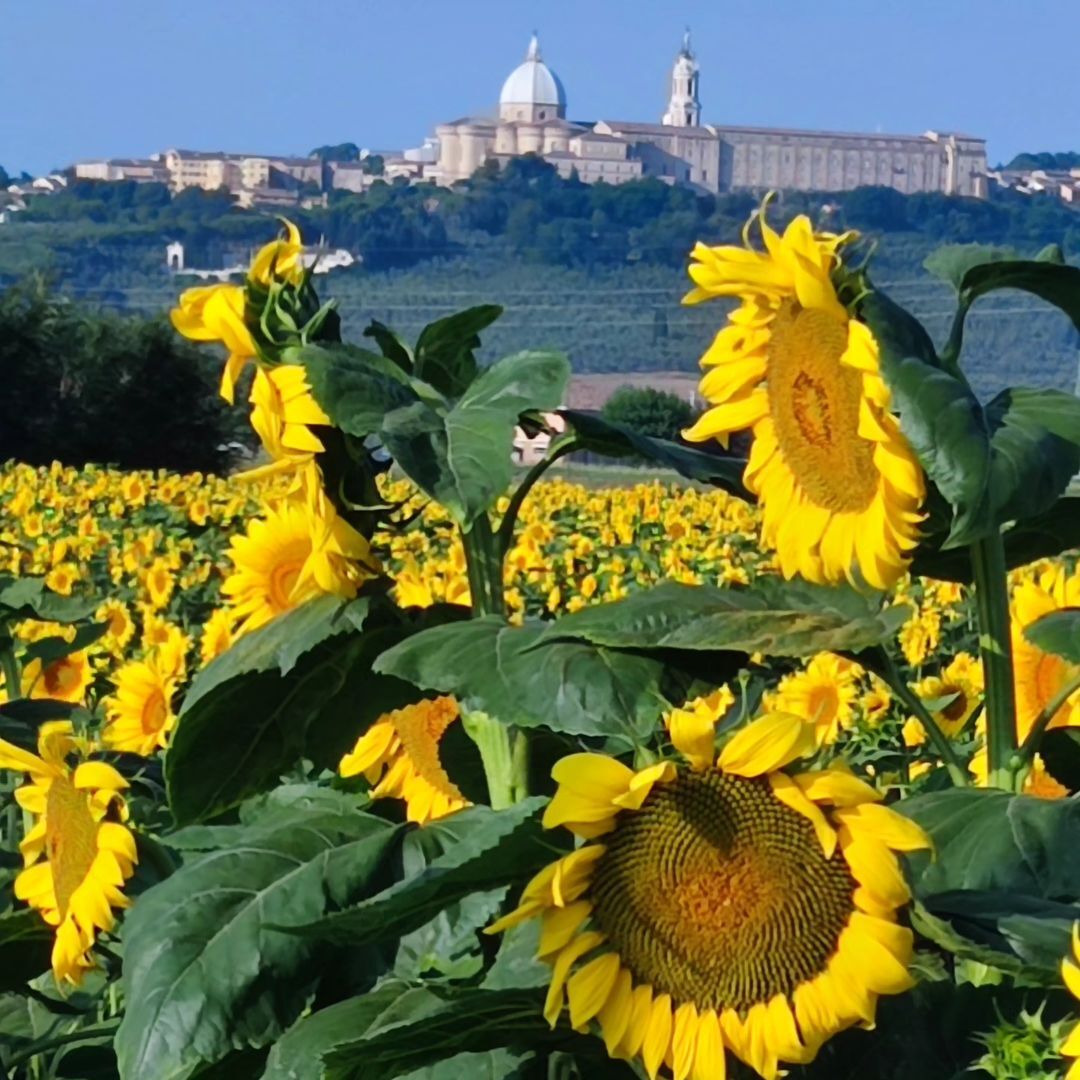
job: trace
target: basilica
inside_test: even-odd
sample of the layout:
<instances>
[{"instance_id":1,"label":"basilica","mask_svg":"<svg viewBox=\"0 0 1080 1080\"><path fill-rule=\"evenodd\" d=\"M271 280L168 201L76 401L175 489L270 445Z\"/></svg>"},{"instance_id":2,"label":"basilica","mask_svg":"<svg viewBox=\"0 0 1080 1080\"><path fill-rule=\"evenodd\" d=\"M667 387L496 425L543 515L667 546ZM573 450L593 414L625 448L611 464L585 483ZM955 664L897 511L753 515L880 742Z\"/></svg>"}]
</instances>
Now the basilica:
<instances>
[{"instance_id":1,"label":"basilica","mask_svg":"<svg viewBox=\"0 0 1080 1080\"><path fill-rule=\"evenodd\" d=\"M709 192L771 189L837 191L870 185L890 186L904 193L927 192L986 197L987 173L985 140L965 135L930 131L922 135L861 134L702 124L698 66L687 31L671 71L669 101L659 123L614 120L568 121L567 96L561 80L543 60L537 36L533 36L524 59L503 84L496 116L467 117L438 126L424 176L446 186L467 178L488 161L502 162L527 153L540 155L566 177L575 175L585 182L620 183L647 176Z\"/></svg>"}]
</instances>

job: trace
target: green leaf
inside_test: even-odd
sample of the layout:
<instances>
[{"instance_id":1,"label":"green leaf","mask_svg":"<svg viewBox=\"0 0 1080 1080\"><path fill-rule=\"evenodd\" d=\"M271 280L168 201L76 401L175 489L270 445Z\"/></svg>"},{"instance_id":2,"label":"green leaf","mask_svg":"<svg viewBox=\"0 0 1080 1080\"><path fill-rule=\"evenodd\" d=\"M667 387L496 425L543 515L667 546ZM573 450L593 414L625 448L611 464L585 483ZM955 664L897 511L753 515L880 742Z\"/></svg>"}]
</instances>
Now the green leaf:
<instances>
[{"instance_id":1,"label":"green leaf","mask_svg":"<svg viewBox=\"0 0 1080 1080\"><path fill-rule=\"evenodd\" d=\"M480 345L479 333L493 323L502 313L503 309L496 305L480 305L451 315L428 325L420 332L415 351L417 377L423 379L449 398L455 398L463 394L477 376L477 365L474 353Z\"/></svg>"},{"instance_id":2,"label":"green leaf","mask_svg":"<svg viewBox=\"0 0 1080 1080\"><path fill-rule=\"evenodd\" d=\"M184 704L165 762L165 778L170 807L178 824L182 825L212 817L268 787L305 752L307 730L322 710L342 689L353 663L366 647L362 636L351 635L328 639L305 654L288 677L272 670L237 675L200 694L192 705Z\"/></svg>"},{"instance_id":3,"label":"green leaf","mask_svg":"<svg viewBox=\"0 0 1080 1080\"><path fill-rule=\"evenodd\" d=\"M561 404L570 371L569 362L562 354L547 352L521 352L498 361L475 378L455 405L445 415L421 402L387 415L379 435L399 466L430 496L445 507L458 523L466 528L507 490L513 475L512 448L514 429L521 413L532 409L551 410Z\"/></svg>"},{"instance_id":4,"label":"green leaf","mask_svg":"<svg viewBox=\"0 0 1080 1080\"><path fill-rule=\"evenodd\" d=\"M70 641L61 636L52 636L39 639L28 644L23 652L22 661L24 665L35 659L41 660L44 667L74 653L84 650L102 637L108 630L108 623L92 623L87 625L79 626Z\"/></svg>"},{"instance_id":5,"label":"green leaf","mask_svg":"<svg viewBox=\"0 0 1080 1080\"><path fill-rule=\"evenodd\" d=\"M1016 289L1030 293L1057 307L1070 318L1074 326L1080 329L1080 269L1046 259L993 262L972 267L962 278L961 299L969 304L990 292L1001 289Z\"/></svg>"},{"instance_id":6,"label":"green leaf","mask_svg":"<svg viewBox=\"0 0 1080 1080\"><path fill-rule=\"evenodd\" d=\"M276 670L282 675L288 675L300 657L325 640L349 630L361 628L369 606L366 596L347 602L333 595L323 595L275 618L265 625L240 637L228 650L216 658L196 675L185 696L183 707L185 713L208 693L229 680L246 673Z\"/></svg>"},{"instance_id":7,"label":"green leaf","mask_svg":"<svg viewBox=\"0 0 1080 1080\"><path fill-rule=\"evenodd\" d=\"M69 702L43 698L23 698L0 703L0 716L16 722L35 726L50 720L65 719L83 706Z\"/></svg>"},{"instance_id":8,"label":"green leaf","mask_svg":"<svg viewBox=\"0 0 1080 1080\"><path fill-rule=\"evenodd\" d=\"M390 328L379 321L373 319L363 332L363 336L373 338L378 346L383 356L397 364L404 372L411 373L413 368L413 356L410 348L399 335Z\"/></svg>"},{"instance_id":9,"label":"green leaf","mask_svg":"<svg viewBox=\"0 0 1080 1080\"><path fill-rule=\"evenodd\" d=\"M160 884L142 894L124 922L124 977L126 1012L115 1042L121 1080L179 1080L195 1062L220 1060L231 1048L264 1045L297 1018L318 978L326 953L304 938L269 927L308 923L361 897L379 871L398 830L381 819L361 813L339 814L294 811L273 829L189 862Z\"/></svg>"},{"instance_id":10,"label":"green leaf","mask_svg":"<svg viewBox=\"0 0 1080 1080\"><path fill-rule=\"evenodd\" d=\"M551 849L543 840L538 815L546 800L534 797L499 812L483 806L466 809L426 828L436 833L428 842L437 842L442 851L426 868L351 908L298 928L294 932L351 947L400 936L421 926L447 907L475 893L511 884L530 876L553 859Z\"/></svg>"},{"instance_id":11,"label":"green leaf","mask_svg":"<svg viewBox=\"0 0 1080 1080\"><path fill-rule=\"evenodd\" d=\"M1057 391L1013 388L998 394L986 407L986 416L991 432L991 466L988 484L996 522L1023 520L1046 512L1061 497L1080 468L1080 399Z\"/></svg>"},{"instance_id":12,"label":"green leaf","mask_svg":"<svg viewBox=\"0 0 1080 1080\"><path fill-rule=\"evenodd\" d=\"M1080 791L1080 729L1064 727L1045 731L1039 743L1038 751L1048 772L1056 780L1074 794Z\"/></svg>"},{"instance_id":13,"label":"green leaf","mask_svg":"<svg viewBox=\"0 0 1080 1080\"><path fill-rule=\"evenodd\" d=\"M874 289L860 300L858 310L860 319L869 326L880 348L883 365L892 365L905 358L916 359L933 368L941 368L941 363L931 339L922 325L916 318L881 291Z\"/></svg>"},{"instance_id":14,"label":"green leaf","mask_svg":"<svg viewBox=\"0 0 1080 1080\"><path fill-rule=\"evenodd\" d=\"M1080 664L1080 608L1066 608L1051 612L1024 628L1024 636L1033 644L1043 651L1063 657L1073 664Z\"/></svg>"},{"instance_id":15,"label":"green leaf","mask_svg":"<svg viewBox=\"0 0 1080 1080\"><path fill-rule=\"evenodd\" d=\"M923 260L923 266L930 274L951 285L959 293L962 288L965 275L976 266L1015 259L1017 253L1011 248L973 243L942 245L932 252Z\"/></svg>"},{"instance_id":16,"label":"green leaf","mask_svg":"<svg viewBox=\"0 0 1080 1080\"><path fill-rule=\"evenodd\" d=\"M1007 568L1012 569L1080 546L1080 497L1067 497L1061 499L1043 514L1015 523L1002 533ZM920 546L912 565L912 574L969 584L973 581L973 575L969 551L963 547L943 551L927 546Z\"/></svg>"},{"instance_id":17,"label":"green leaf","mask_svg":"<svg viewBox=\"0 0 1080 1080\"><path fill-rule=\"evenodd\" d=\"M634 593L622 600L588 607L558 619L544 631L540 642L576 639L611 648L626 649L674 648L679 650L757 652L781 656L806 656L822 651L860 650L890 640L912 613L905 604L881 610L880 596L866 597L849 588L816 586L802 581L783 582L765 579L749 588L723 588L667 582Z\"/></svg>"},{"instance_id":18,"label":"green leaf","mask_svg":"<svg viewBox=\"0 0 1080 1080\"><path fill-rule=\"evenodd\" d=\"M504 723L528 728L543 727L573 735L620 735L635 744L652 734L666 702L659 692L663 661L574 642L552 642L534 650L545 632L543 623L512 627L493 615L421 631L379 657L374 670L402 678L424 689L454 694L466 710L487 712Z\"/></svg>"},{"instance_id":19,"label":"green leaf","mask_svg":"<svg viewBox=\"0 0 1080 1080\"><path fill-rule=\"evenodd\" d=\"M313 395L335 426L348 434L361 438L380 431L385 414L420 401L407 374L392 360L373 352L348 345L324 346L310 346L287 349L284 355L286 362L301 364L305 367Z\"/></svg>"},{"instance_id":20,"label":"green leaf","mask_svg":"<svg viewBox=\"0 0 1080 1080\"><path fill-rule=\"evenodd\" d=\"M0 994L12 991L24 992L29 981L49 970L54 931L46 925L37 912L26 909L0 914Z\"/></svg>"},{"instance_id":21,"label":"green leaf","mask_svg":"<svg viewBox=\"0 0 1080 1080\"><path fill-rule=\"evenodd\" d=\"M91 598L67 597L52 592L47 589L42 579L29 577L14 580L4 576L0 581L0 620L31 618L67 624L77 622L90 616L98 606L98 601Z\"/></svg>"},{"instance_id":22,"label":"green leaf","mask_svg":"<svg viewBox=\"0 0 1080 1080\"><path fill-rule=\"evenodd\" d=\"M742 484L747 461L738 458L709 453L679 443L644 435L618 424L611 423L595 413L563 409L559 413L581 442L583 449L613 457L641 456L661 467L673 470L688 479L720 488L749 502L755 502L754 496Z\"/></svg>"},{"instance_id":23,"label":"green leaf","mask_svg":"<svg viewBox=\"0 0 1080 1080\"><path fill-rule=\"evenodd\" d=\"M1074 850L1080 842L1080 804L1072 800L1048 800L1001 791L969 788L945 790L898 802L894 808L918 822L930 834L935 846L935 858L920 854L911 858L916 896L924 899L935 894L961 890L994 890L1019 893L1048 900L1080 897L1080 861L1062 858L1061 852Z\"/></svg>"}]
</instances>

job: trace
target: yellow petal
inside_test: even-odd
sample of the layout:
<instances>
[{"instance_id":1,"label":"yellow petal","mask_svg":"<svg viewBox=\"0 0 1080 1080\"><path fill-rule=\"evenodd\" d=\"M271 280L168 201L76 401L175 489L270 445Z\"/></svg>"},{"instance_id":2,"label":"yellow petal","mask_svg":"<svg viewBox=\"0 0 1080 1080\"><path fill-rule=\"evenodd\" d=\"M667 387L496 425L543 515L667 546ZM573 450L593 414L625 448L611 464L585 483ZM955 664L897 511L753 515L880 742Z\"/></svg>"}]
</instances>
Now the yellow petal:
<instances>
[{"instance_id":1,"label":"yellow petal","mask_svg":"<svg viewBox=\"0 0 1080 1080\"><path fill-rule=\"evenodd\" d=\"M633 979L629 971L624 969L619 972L618 977L605 1005L597 1017L609 1056L616 1057L619 1044L624 1035L632 1014Z\"/></svg>"},{"instance_id":2,"label":"yellow petal","mask_svg":"<svg viewBox=\"0 0 1080 1080\"><path fill-rule=\"evenodd\" d=\"M823 770L797 774L793 778L806 795L815 802L829 803L838 807L852 807L864 802L879 802L883 797L875 788L848 772L837 768Z\"/></svg>"},{"instance_id":3,"label":"yellow petal","mask_svg":"<svg viewBox=\"0 0 1080 1080\"><path fill-rule=\"evenodd\" d=\"M652 989L647 985L634 987L631 997L630 1006L630 1016L616 1055L621 1058L630 1059L637 1055L641 1048L652 1012Z\"/></svg>"},{"instance_id":4,"label":"yellow petal","mask_svg":"<svg viewBox=\"0 0 1080 1080\"><path fill-rule=\"evenodd\" d=\"M879 841L866 836L854 837L846 828L842 828L839 835L843 854L855 879L877 897L891 907L899 907L908 902L910 894L896 857L891 850Z\"/></svg>"},{"instance_id":5,"label":"yellow petal","mask_svg":"<svg viewBox=\"0 0 1080 1080\"><path fill-rule=\"evenodd\" d=\"M670 762L659 762L636 773L631 780L628 791L615 799L615 804L622 809L636 810L640 808L656 783L664 783L673 781L677 774L675 766Z\"/></svg>"},{"instance_id":6,"label":"yellow petal","mask_svg":"<svg viewBox=\"0 0 1080 1080\"><path fill-rule=\"evenodd\" d=\"M600 823L613 818L616 812L615 800L627 792L634 775L632 770L613 758L601 754L579 753L561 759L552 769L552 777L560 786L545 811L543 822L545 829L577 822Z\"/></svg>"},{"instance_id":7,"label":"yellow petal","mask_svg":"<svg viewBox=\"0 0 1080 1080\"><path fill-rule=\"evenodd\" d=\"M685 1080L689 1077L696 1053L698 1026L697 1010L692 1003L686 1002L677 1008L674 1015L672 1042L672 1069L674 1080Z\"/></svg>"},{"instance_id":8,"label":"yellow petal","mask_svg":"<svg viewBox=\"0 0 1080 1080\"><path fill-rule=\"evenodd\" d=\"M670 995L661 994L653 1001L641 1051L644 1065L650 1080L656 1080L659 1069L670 1049L673 1021Z\"/></svg>"},{"instance_id":9,"label":"yellow petal","mask_svg":"<svg viewBox=\"0 0 1080 1080\"><path fill-rule=\"evenodd\" d=\"M555 1027L563 1007L565 984L570 972L571 966L581 957L599 945L605 940L603 935L591 930L573 939L556 958L553 965L552 974L544 1006L543 1015L551 1027Z\"/></svg>"},{"instance_id":10,"label":"yellow petal","mask_svg":"<svg viewBox=\"0 0 1080 1080\"><path fill-rule=\"evenodd\" d=\"M691 1080L726 1080L726 1064L724 1047L719 1022L714 1010L705 1010L699 1015L697 1041L693 1066L690 1073Z\"/></svg>"},{"instance_id":11,"label":"yellow petal","mask_svg":"<svg viewBox=\"0 0 1080 1080\"><path fill-rule=\"evenodd\" d=\"M780 768L815 749L814 728L803 718L792 713L771 712L757 719L734 735L723 748L719 758L719 766L724 771L738 776L755 777Z\"/></svg>"},{"instance_id":12,"label":"yellow petal","mask_svg":"<svg viewBox=\"0 0 1080 1080\"><path fill-rule=\"evenodd\" d=\"M916 823L885 806L874 803L862 803L850 808L843 808L836 811L837 818L850 828L854 835L866 835L878 840L894 850L906 852L932 848L932 842L924 830Z\"/></svg>"},{"instance_id":13,"label":"yellow petal","mask_svg":"<svg viewBox=\"0 0 1080 1080\"><path fill-rule=\"evenodd\" d=\"M805 795L799 786L785 774L777 772L769 775L768 779L773 793L778 800L811 822L826 859L830 859L836 850L837 840L836 831L830 824L819 807Z\"/></svg>"},{"instance_id":14,"label":"yellow petal","mask_svg":"<svg viewBox=\"0 0 1080 1080\"><path fill-rule=\"evenodd\" d=\"M584 1031L589 1023L605 1006L614 988L620 969L620 962L617 953L607 953L593 959L573 974L567 982L567 994L569 1001L571 1024L576 1030Z\"/></svg>"},{"instance_id":15,"label":"yellow petal","mask_svg":"<svg viewBox=\"0 0 1080 1080\"><path fill-rule=\"evenodd\" d=\"M130 785L115 768L103 762L91 761L81 763L75 770L72 781L75 787L79 789L104 789L110 791L118 791L126 788Z\"/></svg>"}]
</instances>

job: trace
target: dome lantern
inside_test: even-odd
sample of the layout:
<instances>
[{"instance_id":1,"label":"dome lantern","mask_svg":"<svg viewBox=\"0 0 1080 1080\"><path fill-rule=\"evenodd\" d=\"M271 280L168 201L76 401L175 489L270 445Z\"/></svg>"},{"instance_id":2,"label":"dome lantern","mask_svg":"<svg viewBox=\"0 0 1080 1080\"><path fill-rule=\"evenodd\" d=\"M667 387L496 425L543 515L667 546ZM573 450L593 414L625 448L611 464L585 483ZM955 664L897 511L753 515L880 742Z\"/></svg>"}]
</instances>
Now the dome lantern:
<instances>
[{"instance_id":1,"label":"dome lantern","mask_svg":"<svg viewBox=\"0 0 1080 1080\"><path fill-rule=\"evenodd\" d=\"M538 36L534 33L530 41L524 62L517 67L505 81L500 95L499 114L501 120L534 122L566 117L566 94L558 76L542 61Z\"/></svg>"}]
</instances>

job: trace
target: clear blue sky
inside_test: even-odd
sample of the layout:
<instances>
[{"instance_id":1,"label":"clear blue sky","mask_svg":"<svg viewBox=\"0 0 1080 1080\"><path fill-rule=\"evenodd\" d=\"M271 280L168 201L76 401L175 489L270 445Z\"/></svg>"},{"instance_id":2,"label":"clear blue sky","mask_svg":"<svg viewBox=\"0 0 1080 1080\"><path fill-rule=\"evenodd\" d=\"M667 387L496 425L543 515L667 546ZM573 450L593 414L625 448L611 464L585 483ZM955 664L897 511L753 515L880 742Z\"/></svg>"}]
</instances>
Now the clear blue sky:
<instances>
[{"instance_id":1,"label":"clear blue sky","mask_svg":"<svg viewBox=\"0 0 1080 1080\"><path fill-rule=\"evenodd\" d=\"M1071 51L1080 39L1080 4L1073 0L660 0L56 0L9 0L0 22L0 165L37 172L89 157L143 155L170 147L305 154L317 144L350 141L369 147L416 146L437 122L493 108L503 79L522 57L531 29L538 28L545 57L567 86L571 119L659 119L665 103L667 74L686 22L691 25L699 61L706 122L916 133L934 127L986 136L992 163L1022 150L1080 150L1080 88Z\"/></svg>"}]
</instances>

